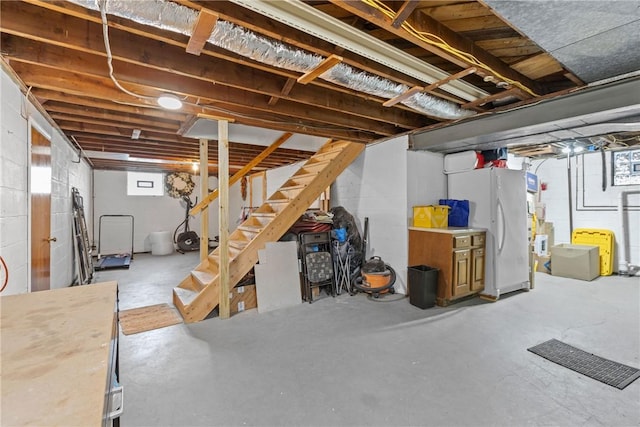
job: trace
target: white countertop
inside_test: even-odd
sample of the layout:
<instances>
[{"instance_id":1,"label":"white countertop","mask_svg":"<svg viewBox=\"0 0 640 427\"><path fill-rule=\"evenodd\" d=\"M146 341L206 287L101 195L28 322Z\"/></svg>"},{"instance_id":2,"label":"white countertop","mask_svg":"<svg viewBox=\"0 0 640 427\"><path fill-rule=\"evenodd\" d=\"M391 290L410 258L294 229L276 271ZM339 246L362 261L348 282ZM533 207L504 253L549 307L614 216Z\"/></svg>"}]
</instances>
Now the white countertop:
<instances>
[{"instance_id":1,"label":"white countertop","mask_svg":"<svg viewBox=\"0 0 640 427\"><path fill-rule=\"evenodd\" d=\"M486 232L486 229L482 228L475 228L457 227L437 228L433 228L415 227L411 226L407 229L415 231L421 231L442 233L451 234L465 234L482 232Z\"/></svg>"}]
</instances>

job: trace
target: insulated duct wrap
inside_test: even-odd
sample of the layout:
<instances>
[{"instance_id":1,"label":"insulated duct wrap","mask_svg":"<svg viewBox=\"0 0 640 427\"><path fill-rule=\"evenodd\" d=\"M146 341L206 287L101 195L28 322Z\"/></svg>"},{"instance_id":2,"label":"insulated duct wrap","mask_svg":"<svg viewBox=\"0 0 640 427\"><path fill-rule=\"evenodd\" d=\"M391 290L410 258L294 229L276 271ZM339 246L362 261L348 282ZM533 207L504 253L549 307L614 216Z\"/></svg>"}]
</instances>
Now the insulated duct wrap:
<instances>
[{"instance_id":1,"label":"insulated duct wrap","mask_svg":"<svg viewBox=\"0 0 640 427\"><path fill-rule=\"evenodd\" d=\"M208 40L213 45L265 64L301 73L309 72L318 66L324 58L259 35L227 21L218 20ZM92 10L100 10L98 2L106 1L106 13L134 21L138 23L190 36L198 17L198 11L166 0L147 0L143 1L121 0L69 0L73 3ZM354 68L341 62L324 73L319 77L329 82L370 95L388 99L394 98L409 90L408 86L394 82ZM457 119L474 115L474 111L462 109L456 104L424 93L418 93L400 102L408 107L431 116L449 119Z\"/></svg>"},{"instance_id":2,"label":"insulated duct wrap","mask_svg":"<svg viewBox=\"0 0 640 427\"><path fill-rule=\"evenodd\" d=\"M239 26L226 21L218 21L208 41L214 45L263 63L298 72L305 73L313 69L324 60L321 56L307 53L303 51L294 49L279 42L268 39L260 36Z\"/></svg>"}]
</instances>

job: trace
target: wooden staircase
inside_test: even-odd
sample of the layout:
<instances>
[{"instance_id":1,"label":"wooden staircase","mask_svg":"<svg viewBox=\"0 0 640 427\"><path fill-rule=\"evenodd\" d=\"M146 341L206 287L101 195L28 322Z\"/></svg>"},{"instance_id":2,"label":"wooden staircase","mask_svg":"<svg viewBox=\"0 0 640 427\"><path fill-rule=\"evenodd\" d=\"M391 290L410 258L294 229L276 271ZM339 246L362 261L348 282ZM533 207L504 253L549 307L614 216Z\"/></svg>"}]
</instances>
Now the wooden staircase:
<instances>
[{"instance_id":1,"label":"wooden staircase","mask_svg":"<svg viewBox=\"0 0 640 427\"><path fill-rule=\"evenodd\" d=\"M229 288L233 288L251 269L258 262L258 250L264 248L266 243L279 240L318 197L358 156L364 148L363 144L341 141L329 142L323 146L267 200L245 221L230 234L228 247L229 259ZM218 247L187 276L173 291L173 302L187 323L203 320L219 304L220 288L218 272L220 247Z\"/></svg>"}]
</instances>

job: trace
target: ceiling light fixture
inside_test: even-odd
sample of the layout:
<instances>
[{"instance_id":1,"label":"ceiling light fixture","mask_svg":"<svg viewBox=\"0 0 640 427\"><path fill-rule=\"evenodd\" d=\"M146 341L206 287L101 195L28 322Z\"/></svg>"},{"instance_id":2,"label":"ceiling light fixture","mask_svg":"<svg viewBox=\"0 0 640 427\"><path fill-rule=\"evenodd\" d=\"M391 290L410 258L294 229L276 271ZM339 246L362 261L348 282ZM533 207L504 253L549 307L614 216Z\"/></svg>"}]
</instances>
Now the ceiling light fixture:
<instances>
[{"instance_id":1,"label":"ceiling light fixture","mask_svg":"<svg viewBox=\"0 0 640 427\"><path fill-rule=\"evenodd\" d=\"M164 93L158 97L157 102L160 106L166 109L172 110L176 110L181 108L183 104L181 100L177 96L168 93Z\"/></svg>"}]
</instances>

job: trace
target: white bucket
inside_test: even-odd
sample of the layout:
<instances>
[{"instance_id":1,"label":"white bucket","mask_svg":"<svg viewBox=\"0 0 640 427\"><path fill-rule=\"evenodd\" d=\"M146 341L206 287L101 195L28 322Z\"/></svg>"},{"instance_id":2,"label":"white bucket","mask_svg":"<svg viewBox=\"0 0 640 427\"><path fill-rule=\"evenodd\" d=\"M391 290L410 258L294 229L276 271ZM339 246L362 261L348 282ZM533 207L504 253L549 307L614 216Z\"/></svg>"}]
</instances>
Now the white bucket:
<instances>
[{"instance_id":1,"label":"white bucket","mask_svg":"<svg viewBox=\"0 0 640 427\"><path fill-rule=\"evenodd\" d=\"M174 246L172 240L171 232L167 231L160 232L154 232L150 233L150 241L151 245L152 255L168 255L174 253Z\"/></svg>"}]
</instances>

